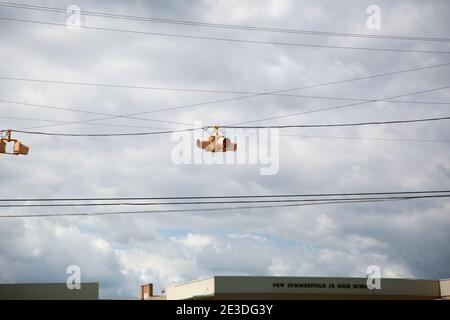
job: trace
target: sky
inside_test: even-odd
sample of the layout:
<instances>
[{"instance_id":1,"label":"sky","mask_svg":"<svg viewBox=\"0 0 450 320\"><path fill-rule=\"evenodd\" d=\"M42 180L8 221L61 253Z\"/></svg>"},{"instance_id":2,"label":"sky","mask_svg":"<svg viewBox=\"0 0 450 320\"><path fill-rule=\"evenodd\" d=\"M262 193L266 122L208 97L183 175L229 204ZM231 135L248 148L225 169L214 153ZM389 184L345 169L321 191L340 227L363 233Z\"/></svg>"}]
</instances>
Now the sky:
<instances>
[{"instance_id":1,"label":"sky","mask_svg":"<svg viewBox=\"0 0 450 320\"><path fill-rule=\"evenodd\" d=\"M153 214L89 217L7 218L0 220L0 282L66 282L68 265L80 265L82 282L99 282L101 298L138 298L141 283L154 283L157 291L172 284L213 275L365 276L368 265L378 265L384 277L450 278L450 202L445 199L398 201L220 212ZM449 141L450 131L447 121L409 124L339 128L297 128L283 130L279 138L278 169L275 174L263 175L260 163L234 164L178 163L173 159L176 142L168 135L95 138L42 136L17 133L13 135L31 148L28 156L1 156L0 198L35 198L217 195L446 190L450 181ZM450 54L359 50L218 41L87 29L74 30L59 26L0 20L0 77L9 77L125 85L231 91L270 92L450 62ZM84 10L159 18L289 29L429 37L449 37L449 1L295 1L291 0L101 1L24 1L19 3L62 8L75 5ZM130 114L226 99L241 94L185 92L56 84L0 79L0 99L110 114ZM342 100L265 95L251 98L150 113L141 116L155 121L122 118L46 127L33 130L66 133L128 133L163 129L178 130L187 127L163 121L193 124L196 120L208 125L242 122L340 105ZM152 32L262 41L411 50L450 51L449 42L338 37L226 29L82 16L81 25ZM289 92L300 95L372 99L380 99L450 85L448 66ZM448 116L448 105L377 102L255 123L265 125L378 121ZM101 116L0 101L0 129L25 128L54 125L56 121L81 121ZM65 24L69 14L0 7L0 16ZM1 208L1 214L87 212L113 211L107 207L87 208ZM449 88L398 99L431 102L450 102ZM376 4L381 10L380 30L368 30L366 8ZM233 137L231 128L223 132Z\"/></svg>"}]
</instances>

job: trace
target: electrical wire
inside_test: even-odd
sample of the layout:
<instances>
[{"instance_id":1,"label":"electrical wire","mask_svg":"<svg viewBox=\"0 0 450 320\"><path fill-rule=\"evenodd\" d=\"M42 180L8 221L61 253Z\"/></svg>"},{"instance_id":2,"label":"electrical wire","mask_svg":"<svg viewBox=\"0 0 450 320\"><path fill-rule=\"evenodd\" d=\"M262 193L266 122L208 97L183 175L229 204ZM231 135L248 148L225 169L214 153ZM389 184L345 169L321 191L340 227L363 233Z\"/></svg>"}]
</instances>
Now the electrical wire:
<instances>
[{"instance_id":1,"label":"electrical wire","mask_svg":"<svg viewBox=\"0 0 450 320\"><path fill-rule=\"evenodd\" d=\"M332 139L361 140L389 142L393 141L406 142L428 142L445 143L449 143L450 140L440 139L423 139L401 138L380 138L360 137L338 136L325 136L309 135L287 134L279 134L278 136L311 138ZM142 126L125 125L115 124L97 123L99 124L91 123L83 123L86 125L99 126L118 127L135 128L144 129L167 130L171 130L168 128L161 128ZM0 114L0 119L4 118L7 119L20 120L39 121L48 122L65 123L68 121L56 120L50 120L34 118L25 118L19 117L1 116ZM212 134L206 130L209 128L202 128L206 133L206 134L210 135ZM269 132L267 135L271 135ZM260 134L265 134L263 133L257 133Z\"/></svg>"},{"instance_id":2,"label":"electrical wire","mask_svg":"<svg viewBox=\"0 0 450 320\"><path fill-rule=\"evenodd\" d=\"M277 93L273 93L250 91L238 91L210 89L177 88L173 87L159 87L136 85L125 85L101 83L84 82L64 81L40 79L25 78L4 76L0 76L0 80L7 80L18 81L33 82L49 84L77 85L86 86L120 88L130 89L151 90L183 92L203 93L236 94L257 95L269 94L275 96L285 97L302 98L322 99L331 100L359 101L372 102L377 101L373 99L367 99L348 97L337 97L331 96L311 95L289 94ZM423 104L450 105L450 102L417 101L401 100L386 100L382 102L413 104ZM18 103L14 101L0 100L0 102ZM94 112L89 113L98 114Z\"/></svg>"},{"instance_id":3,"label":"electrical wire","mask_svg":"<svg viewBox=\"0 0 450 320\"><path fill-rule=\"evenodd\" d=\"M145 129L166 130L170 130L170 128L153 127L147 126L122 125L120 124L98 123L80 123L84 125L98 126L117 127L132 128ZM67 124L71 123L70 121L58 120L48 119L32 118L26 117L28 118L22 117L10 116L0 115L0 119L19 120L30 121L47 122L54 123Z\"/></svg>"},{"instance_id":4,"label":"electrical wire","mask_svg":"<svg viewBox=\"0 0 450 320\"><path fill-rule=\"evenodd\" d=\"M221 207L209 208L182 209L160 210L130 211L108 212L75 213L67 213L57 214L53 213L37 214L24 214L4 215L0 215L0 218L32 218L55 217L95 216L118 215L143 214L147 214L151 213L155 214L162 213L181 213L192 212L196 213L218 211L246 210L251 209L268 209L275 208L298 207L305 206L326 205L333 204L366 203L382 202L387 201L399 201L414 200L412 199L403 199L399 198L390 200L386 199L366 200L338 201L329 201L310 203L272 205L252 206Z\"/></svg>"},{"instance_id":5,"label":"electrical wire","mask_svg":"<svg viewBox=\"0 0 450 320\"><path fill-rule=\"evenodd\" d=\"M255 126L221 126L221 128L238 129L267 129L274 128L278 129L295 128L309 128L332 127L345 127L354 126L377 125L402 124L406 123L410 123L427 122L434 121L449 120L450 116L444 116L446 117L424 118L420 119L400 120L381 121L361 122L348 123L330 124L309 124L287 125L277 125Z\"/></svg>"},{"instance_id":6,"label":"electrical wire","mask_svg":"<svg viewBox=\"0 0 450 320\"><path fill-rule=\"evenodd\" d=\"M316 199L288 199L266 200L253 200L209 201L196 201L174 202L147 202L143 203L123 202L95 203L73 203L29 204L0 204L0 208L12 208L35 207L79 207L102 206L145 206L178 205L200 205L223 204L243 204L266 203L286 203L309 202L334 201L365 200L378 200L413 199L436 198L446 198L450 197L450 194L441 194L437 195L426 195L404 196L378 197L338 198Z\"/></svg>"},{"instance_id":7,"label":"electrical wire","mask_svg":"<svg viewBox=\"0 0 450 320\"><path fill-rule=\"evenodd\" d=\"M352 33L306 30L254 26L211 23L205 22L171 19L167 19L129 15L109 13L88 11L83 10L79 13L86 16L102 17L137 21L141 21L180 25L185 25L201 27L216 28L239 30L271 32L293 34L297 34L318 36L351 37L377 39L406 40L426 41L449 42L450 38L440 37L430 37L410 36L390 35L372 34ZM0 2L0 6L7 7L52 12L67 14L67 9L61 8L41 6L4 2Z\"/></svg>"},{"instance_id":8,"label":"electrical wire","mask_svg":"<svg viewBox=\"0 0 450 320\"><path fill-rule=\"evenodd\" d=\"M125 29L110 28L89 26L85 25L86 26L80 26L80 29L85 29L103 31L109 31L134 34L169 37L178 38L204 40L221 41L233 43L259 44L266 45L271 45L295 47L306 47L326 49L365 50L363 51L384 52L418 53L437 54L450 54L450 51L434 50L418 50L406 49L384 48L363 47L349 46L327 45L281 42L269 41L253 40L217 37L201 36L181 34L142 31ZM45 25L57 26L67 28L67 25L62 23L49 22L33 20L4 17L0 17L0 20L15 22L20 22Z\"/></svg>"},{"instance_id":9,"label":"electrical wire","mask_svg":"<svg viewBox=\"0 0 450 320\"><path fill-rule=\"evenodd\" d=\"M132 117L138 119L146 119L144 118L136 117L144 114L185 109L190 108L198 107L220 103L240 100L269 95L287 92L321 87L357 81L393 75L442 67L449 66L450 62L447 63L417 67L401 70L364 76L341 80L333 81L310 85L274 91L265 93L261 93L250 95L239 96L225 99L213 100L197 103L165 108L156 109L143 112L124 115L117 115L109 117L97 118L72 122L69 124L76 124L97 121L108 120L118 118ZM54 124L52 125L37 126L22 128L19 129L25 130L58 126L63 124ZM393 99L419 93L428 92L435 90L441 90L441 88L418 92L397 96L392 98ZM343 105L345 106L331 107L332 108L338 108L355 105L355 104ZM22 104L32 106L39 106L35 104L19 103ZM308 111L309 112L323 111L321 109L316 111ZM246 122L241 122L236 124L248 123ZM330 109L325 107L324 111ZM380 100L386 100L391 98L387 98ZM48 107L53 109L56 107ZM165 120L157 120L161 122ZM361 102L364 103L371 103L369 102Z\"/></svg>"},{"instance_id":10,"label":"electrical wire","mask_svg":"<svg viewBox=\"0 0 450 320\"><path fill-rule=\"evenodd\" d=\"M47 105L24 102L19 101L9 100L0 99L0 103L7 103L21 105L30 107L34 107L54 110L75 112L76 113L90 114L108 116L106 119L124 118L138 120L154 122L182 125L187 125L191 126L192 124L185 123L172 121L161 119L140 118L131 116L123 115L115 115L107 113L103 113L79 109L72 108L51 106ZM79 123L85 124L90 122L94 120L88 119L89 120L73 121L68 121L63 124L51 125L49 126L55 126L71 124L81 124ZM28 129L35 128L33 127L27 128ZM43 127L49 127L48 125ZM105 119L104 117L100 119Z\"/></svg>"},{"instance_id":11,"label":"electrical wire","mask_svg":"<svg viewBox=\"0 0 450 320\"><path fill-rule=\"evenodd\" d=\"M392 142L420 142L441 143L450 143L450 139L424 139L402 138L392 138L370 137L363 137L341 136L333 136L313 135L291 134L279 134L279 136L288 137L295 137L316 139L324 139L347 140L365 140L369 141ZM267 134L270 135L270 133Z\"/></svg>"},{"instance_id":12,"label":"electrical wire","mask_svg":"<svg viewBox=\"0 0 450 320\"><path fill-rule=\"evenodd\" d=\"M19 133L37 135L53 136L76 137L108 137L131 136L145 136L154 135L169 134L183 132L190 132L198 130L202 130L204 128L189 128L185 129L173 130L158 131L144 132L122 133L102 133L98 134L94 133L56 133L36 131L32 131L18 130L13 129L10 131ZM1 132L6 130L0 130Z\"/></svg>"},{"instance_id":13,"label":"electrical wire","mask_svg":"<svg viewBox=\"0 0 450 320\"><path fill-rule=\"evenodd\" d=\"M355 126L378 125L387 125L398 124L413 123L437 121L446 120L450 120L450 115L445 117L428 118L420 119L398 120L383 121L361 122L350 123L328 124L311 124L267 126L231 126L229 125L221 126L222 128L239 129L244 128L249 129L272 128L282 129L289 128L307 128L330 127L346 127ZM74 133L56 133L37 131L29 131L12 129L13 132L37 135L55 136L76 137L105 137L128 136L140 136L151 135L168 134L182 132L187 132L196 130L200 130L204 128L211 128L214 126L207 126L209 127L197 128L192 128L176 130L155 131L149 132L125 133L103 133L99 134L87 133L82 133L78 134Z\"/></svg>"},{"instance_id":14,"label":"electrical wire","mask_svg":"<svg viewBox=\"0 0 450 320\"><path fill-rule=\"evenodd\" d=\"M228 127L251 123L264 121L273 120L295 116L326 111L345 108L350 107L372 103L377 102L381 102L385 100L394 99L408 96L415 95L437 91L446 89L450 88L450 84L449 86L434 88L413 92L408 93L374 100L367 102L364 101L360 102L338 105L322 108L314 109L293 113L276 116L240 122L222 126L224 127Z\"/></svg>"},{"instance_id":15,"label":"electrical wire","mask_svg":"<svg viewBox=\"0 0 450 320\"><path fill-rule=\"evenodd\" d=\"M231 195L195 196L169 196L125 197L94 197L72 198L0 198L0 202L31 202L70 201L120 201L153 200L181 200L204 199L232 199L236 198L240 199L244 198L278 198L301 197L319 197L342 196L367 196L398 195L437 194L446 193L450 193L450 189L442 189L440 190L430 190L408 191L397 191L375 192L352 192L330 193L313 193L281 194L267 194L263 195L259 194L235 195Z\"/></svg>"}]
</instances>

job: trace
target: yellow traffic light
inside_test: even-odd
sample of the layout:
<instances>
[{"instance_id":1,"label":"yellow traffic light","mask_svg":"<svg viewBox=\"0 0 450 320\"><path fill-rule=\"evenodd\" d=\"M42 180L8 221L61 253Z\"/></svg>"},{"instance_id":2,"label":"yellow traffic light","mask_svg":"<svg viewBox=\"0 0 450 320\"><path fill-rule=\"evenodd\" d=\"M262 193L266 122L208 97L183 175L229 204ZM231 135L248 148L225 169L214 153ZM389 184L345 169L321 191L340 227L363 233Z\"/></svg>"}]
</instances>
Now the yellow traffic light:
<instances>
[{"instance_id":1,"label":"yellow traffic light","mask_svg":"<svg viewBox=\"0 0 450 320\"><path fill-rule=\"evenodd\" d=\"M197 142L197 146L202 149L209 152L218 152L237 151L237 143L232 143L230 139L223 136L219 135L219 127L216 125L214 134L207 138L202 140L198 139Z\"/></svg>"},{"instance_id":2,"label":"yellow traffic light","mask_svg":"<svg viewBox=\"0 0 450 320\"><path fill-rule=\"evenodd\" d=\"M0 153L6 153L6 143L2 140L4 139L0 139Z\"/></svg>"},{"instance_id":3,"label":"yellow traffic light","mask_svg":"<svg viewBox=\"0 0 450 320\"><path fill-rule=\"evenodd\" d=\"M4 130L6 131L1 131L2 137L0 137L0 153L4 154L19 155L28 155L29 151L29 147L23 144L19 141L11 138L11 130ZM14 142L13 150L12 154L11 152L6 152L6 143L9 142ZM4 132L6 134L3 136Z\"/></svg>"},{"instance_id":4,"label":"yellow traffic light","mask_svg":"<svg viewBox=\"0 0 450 320\"><path fill-rule=\"evenodd\" d=\"M29 151L29 147L23 144L19 141L15 141L14 146L14 148L13 152L15 155L19 155L19 154L23 155L27 155Z\"/></svg>"}]
</instances>

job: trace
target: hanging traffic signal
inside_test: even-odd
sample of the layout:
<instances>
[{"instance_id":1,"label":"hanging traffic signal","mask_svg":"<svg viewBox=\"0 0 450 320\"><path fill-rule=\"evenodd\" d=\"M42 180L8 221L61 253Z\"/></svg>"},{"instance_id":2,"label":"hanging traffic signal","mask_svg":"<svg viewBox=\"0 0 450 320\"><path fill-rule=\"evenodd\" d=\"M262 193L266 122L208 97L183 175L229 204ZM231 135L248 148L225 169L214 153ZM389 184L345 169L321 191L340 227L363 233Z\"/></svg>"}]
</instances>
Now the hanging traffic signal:
<instances>
[{"instance_id":1,"label":"hanging traffic signal","mask_svg":"<svg viewBox=\"0 0 450 320\"><path fill-rule=\"evenodd\" d=\"M219 127L215 125L215 130L214 134L210 136L206 139L200 140L199 138L197 141L197 146L202 149L206 151L216 153L214 152L218 152L237 151L237 143L232 143L230 139L223 136L219 135Z\"/></svg>"},{"instance_id":2,"label":"hanging traffic signal","mask_svg":"<svg viewBox=\"0 0 450 320\"><path fill-rule=\"evenodd\" d=\"M29 151L29 147L23 144L19 141L15 141L14 146L13 152L15 155L19 155L19 154L23 155L27 155Z\"/></svg>"},{"instance_id":3,"label":"hanging traffic signal","mask_svg":"<svg viewBox=\"0 0 450 320\"><path fill-rule=\"evenodd\" d=\"M21 155L28 155L29 151L29 147L23 144L19 141L11 138L11 130L10 130L3 131L7 134L4 138L0 136L0 153L4 154ZM13 151L12 153L8 152L6 152L6 143L9 142L14 142Z\"/></svg>"},{"instance_id":4,"label":"hanging traffic signal","mask_svg":"<svg viewBox=\"0 0 450 320\"><path fill-rule=\"evenodd\" d=\"M6 153L6 144L3 140L3 139L0 138L0 153Z\"/></svg>"}]
</instances>

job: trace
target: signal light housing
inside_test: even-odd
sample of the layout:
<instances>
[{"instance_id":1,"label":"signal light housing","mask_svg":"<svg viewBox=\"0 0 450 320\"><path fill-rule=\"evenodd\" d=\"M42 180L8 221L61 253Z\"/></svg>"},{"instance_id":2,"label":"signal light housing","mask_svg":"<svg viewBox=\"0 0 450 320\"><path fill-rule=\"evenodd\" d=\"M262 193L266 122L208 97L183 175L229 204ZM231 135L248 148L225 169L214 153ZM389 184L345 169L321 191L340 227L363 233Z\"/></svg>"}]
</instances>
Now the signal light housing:
<instances>
[{"instance_id":1,"label":"signal light housing","mask_svg":"<svg viewBox=\"0 0 450 320\"><path fill-rule=\"evenodd\" d=\"M23 144L19 141L11 138L11 130L3 130L1 131L0 132L0 154L22 155L28 155L29 151L29 147ZM12 154L11 152L6 152L6 143L9 142L14 142L13 150Z\"/></svg>"},{"instance_id":2,"label":"signal light housing","mask_svg":"<svg viewBox=\"0 0 450 320\"><path fill-rule=\"evenodd\" d=\"M6 143L2 140L4 139L0 139L0 153L6 153Z\"/></svg>"},{"instance_id":3,"label":"signal light housing","mask_svg":"<svg viewBox=\"0 0 450 320\"><path fill-rule=\"evenodd\" d=\"M23 144L19 141L17 141L14 143L14 147L13 152L15 155L28 155L29 149L29 147Z\"/></svg>"},{"instance_id":4,"label":"signal light housing","mask_svg":"<svg viewBox=\"0 0 450 320\"><path fill-rule=\"evenodd\" d=\"M206 151L215 153L216 152L222 152L233 151L233 152L237 150L237 143L232 143L230 139L223 136L219 135L219 127L215 125L215 133L207 138L202 140L198 139L196 143L198 147Z\"/></svg>"}]
</instances>

